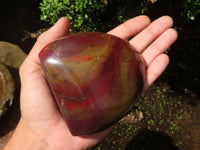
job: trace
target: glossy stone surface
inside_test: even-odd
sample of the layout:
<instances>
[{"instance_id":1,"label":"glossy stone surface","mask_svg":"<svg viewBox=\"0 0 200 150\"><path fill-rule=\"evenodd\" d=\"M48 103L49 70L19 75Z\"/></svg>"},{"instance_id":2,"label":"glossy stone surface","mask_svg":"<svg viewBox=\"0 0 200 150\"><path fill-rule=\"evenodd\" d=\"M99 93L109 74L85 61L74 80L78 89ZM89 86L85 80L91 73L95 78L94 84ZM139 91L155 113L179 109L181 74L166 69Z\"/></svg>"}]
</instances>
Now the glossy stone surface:
<instances>
[{"instance_id":1,"label":"glossy stone surface","mask_svg":"<svg viewBox=\"0 0 200 150\"><path fill-rule=\"evenodd\" d=\"M50 87L53 93L59 108L70 130L73 135L86 135L101 131L109 127L121 119L130 109L135 103L139 95L141 94L143 86L143 64L141 56L133 50L126 41L112 35L100 33L76 33L53 42L43 48L39 55L40 61Z\"/></svg>"}]
</instances>

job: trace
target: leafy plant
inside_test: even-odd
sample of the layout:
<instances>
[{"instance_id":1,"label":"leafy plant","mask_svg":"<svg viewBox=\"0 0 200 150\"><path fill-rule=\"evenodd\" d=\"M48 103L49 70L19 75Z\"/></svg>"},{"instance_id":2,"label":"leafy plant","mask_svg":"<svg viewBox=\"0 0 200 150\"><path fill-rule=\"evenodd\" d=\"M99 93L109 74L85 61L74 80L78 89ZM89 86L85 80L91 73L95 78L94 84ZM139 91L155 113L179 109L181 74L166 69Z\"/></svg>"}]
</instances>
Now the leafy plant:
<instances>
[{"instance_id":1,"label":"leafy plant","mask_svg":"<svg viewBox=\"0 0 200 150\"><path fill-rule=\"evenodd\" d=\"M51 24L51 25L55 23L60 17L65 16L70 20L71 24L71 30L74 31L102 31L104 32L123 22L128 19L129 19L137 15L143 14L146 10L149 3L147 0L141 0L143 1L135 0L137 1L127 0L122 1L120 0L42 0L39 7L41 11L41 15L40 16L41 20Z\"/></svg>"},{"instance_id":2,"label":"leafy plant","mask_svg":"<svg viewBox=\"0 0 200 150\"><path fill-rule=\"evenodd\" d=\"M60 17L65 16L70 20L71 24L71 29L74 31L95 31L101 22L100 18L101 12L102 14L105 10L106 5L106 1L98 0L44 0L40 3L41 16L40 16L42 21L43 20L51 24L54 24Z\"/></svg>"},{"instance_id":3,"label":"leafy plant","mask_svg":"<svg viewBox=\"0 0 200 150\"><path fill-rule=\"evenodd\" d=\"M185 17L189 20L195 20L197 15L200 13L200 0L185 0L183 4L183 12L181 12L181 15Z\"/></svg>"}]
</instances>

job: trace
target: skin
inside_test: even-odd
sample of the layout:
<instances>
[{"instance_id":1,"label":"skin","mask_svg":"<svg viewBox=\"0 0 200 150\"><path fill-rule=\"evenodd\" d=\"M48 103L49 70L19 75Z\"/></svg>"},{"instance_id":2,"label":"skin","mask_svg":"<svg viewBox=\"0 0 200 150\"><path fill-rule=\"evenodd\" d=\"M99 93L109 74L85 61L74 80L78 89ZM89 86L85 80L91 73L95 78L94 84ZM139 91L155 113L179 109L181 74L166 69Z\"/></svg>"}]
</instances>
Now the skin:
<instances>
[{"instance_id":1,"label":"skin","mask_svg":"<svg viewBox=\"0 0 200 150\"><path fill-rule=\"evenodd\" d=\"M21 89L20 105L21 113L21 117L19 122L12 137L4 149L7 150L14 150L18 149L23 150L38 150L42 149L51 150L79 150L88 149L99 143L104 138L108 135L112 128L106 130L92 135L84 136L72 136L67 126L58 110L47 83L39 61L38 54L44 46L51 42L68 34L70 26L70 24L67 18L63 17L52 27L47 31L43 33L38 37L37 41L30 52L20 69ZM145 76L144 91L146 91L153 82L160 76L167 66L169 62L169 59L167 55L163 54L165 50L169 48L177 39L177 32L171 28L173 24L173 20L167 16L163 16L152 22L150 20L147 16L139 16L129 20L110 31L108 33L122 38L126 40L132 37L129 42L137 50L141 53L144 58L146 67L145 72Z\"/></svg>"}]
</instances>

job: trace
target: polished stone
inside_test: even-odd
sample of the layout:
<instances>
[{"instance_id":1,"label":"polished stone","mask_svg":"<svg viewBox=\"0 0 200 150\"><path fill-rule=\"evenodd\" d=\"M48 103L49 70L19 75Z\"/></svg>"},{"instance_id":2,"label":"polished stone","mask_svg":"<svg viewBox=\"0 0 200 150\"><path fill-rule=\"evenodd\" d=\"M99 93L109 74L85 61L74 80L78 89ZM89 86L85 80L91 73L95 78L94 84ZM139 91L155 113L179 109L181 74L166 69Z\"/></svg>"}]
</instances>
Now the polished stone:
<instances>
[{"instance_id":1,"label":"polished stone","mask_svg":"<svg viewBox=\"0 0 200 150\"><path fill-rule=\"evenodd\" d=\"M48 44L47 46L43 48L39 55L40 61L50 87L60 110L70 130L73 135L85 135L95 133L106 129L111 126L124 116L132 107L141 93L143 88L143 70L144 70L142 58L129 44L128 42L112 35L100 33L76 33Z\"/></svg>"}]
</instances>

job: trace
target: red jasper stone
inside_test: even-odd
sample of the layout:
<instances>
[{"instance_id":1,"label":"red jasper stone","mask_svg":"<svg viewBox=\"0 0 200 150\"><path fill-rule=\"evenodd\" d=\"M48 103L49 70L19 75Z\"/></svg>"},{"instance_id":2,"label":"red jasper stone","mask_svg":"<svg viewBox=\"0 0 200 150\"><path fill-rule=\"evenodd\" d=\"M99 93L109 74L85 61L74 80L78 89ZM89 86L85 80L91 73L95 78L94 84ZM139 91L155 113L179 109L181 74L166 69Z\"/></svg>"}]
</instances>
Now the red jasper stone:
<instances>
[{"instance_id":1,"label":"red jasper stone","mask_svg":"<svg viewBox=\"0 0 200 150\"><path fill-rule=\"evenodd\" d=\"M129 44L129 43L115 36L101 33L92 33L79 33L73 34L53 42L44 47L40 53L39 56L42 66L48 82L59 108L70 130L73 135L85 135L95 133L103 130L111 126L124 116L132 107L141 93L143 88L143 70L144 70L142 58Z\"/></svg>"}]
</instances>

